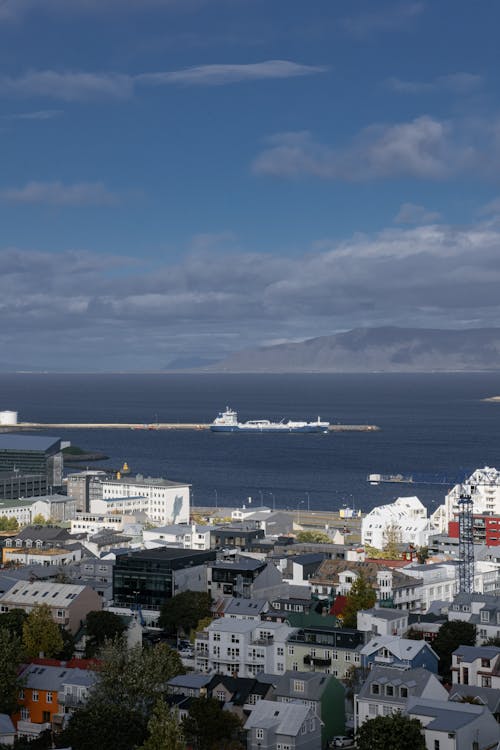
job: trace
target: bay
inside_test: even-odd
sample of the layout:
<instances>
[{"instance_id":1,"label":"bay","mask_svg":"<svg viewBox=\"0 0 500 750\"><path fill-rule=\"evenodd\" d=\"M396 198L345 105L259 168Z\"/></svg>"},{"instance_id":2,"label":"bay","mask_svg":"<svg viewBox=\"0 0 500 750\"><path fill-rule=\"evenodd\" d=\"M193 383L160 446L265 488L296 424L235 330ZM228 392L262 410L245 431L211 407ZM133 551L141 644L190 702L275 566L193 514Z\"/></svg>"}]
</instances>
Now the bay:
<instances>
[{"instance_id":1,"label":"bay","mask_svg":"<svg viewBox=\"0 0 500 750\"><path fill-rule=\"evenodd\" d=\"M500 404L485 403L482 399L500 392L499 376L495 373L405 374L283 374L261 375L202 374L72 374L0 373L0 410L17 410L21 421L62 423L73 422L210 422L227 404L238 411L240 420L261 418L324 419L334 422L379 425L380 432L318 434L216 434L205 431L61 430L57 435L85 449L101 451L111 458L94 466L119 468L126 460L133 472L192 483L194 505L240 505L251 497L254 505L332 510L348 505L365 511L401 495L417 495L431 509L443 501L445 492L459 474L484 465L500 465ZM371 472L448 478L448 484L369 485L365 478Z\"/></svg>"}]
</instances>

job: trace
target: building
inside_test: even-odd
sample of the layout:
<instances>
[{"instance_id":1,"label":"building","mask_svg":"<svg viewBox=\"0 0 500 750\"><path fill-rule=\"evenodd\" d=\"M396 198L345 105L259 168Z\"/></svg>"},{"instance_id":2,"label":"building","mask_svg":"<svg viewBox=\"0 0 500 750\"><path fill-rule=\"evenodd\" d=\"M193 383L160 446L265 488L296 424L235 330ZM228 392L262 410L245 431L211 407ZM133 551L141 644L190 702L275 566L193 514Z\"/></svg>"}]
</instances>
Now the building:
<instances>
[{"instance_id":1,"label":"building","mask_svg":"<svg viewBox=\"0 0 500 750\"><path fill-rule=\"evenodd\" d=\"M203 526L194 524L190 525L186 524L176 524L174 525L157 527L150 529L144 529L143 534L144 545L149 548L161 546L176 546L186 549L211 550L211 534L213 530L213 526Z\"/></svg>"},{"instance_id":2,"label":"building","mask_svg":"<svg viewBox=\"0 0 500 750\"><path fill-rule=\"evenodd\" d=\"M119 477L112 479L91 478L89 486L90 510L93 513L103 514L115 512L132 514L145 513L151 522L161 524L189 523L190 517L190 485L176 482L161 478L144 477L140 474L133 477Z\"/></svg>"},{"instance_id":3,"label":"building","mask_svg":"<svg viewBox=\"0 0 500 750\"><path fill-rule=\"evenodd\" d=\"M352 667L359 667L361 663L361 650L363 642L363 634L356 630L350 629L341 629L329 626L316 625L295 629L288 637L286 649L286 671L301 671L322 672L343 679Z\"/></svg>"},{"instance_id":4,"label":"building","mask_svg":"<svg viewBox=\"0 0 500 750\"><path fill-rule=\"evenodd\" d=\"M247 750L320 750L322 745L320 721L312 708L300 703L276 703L275 701L261 700L255 706L246 722L244 727L247 732Z\"/></svg>"},{"instance_id":5,"label":"building","mask_svg":"<svg viewBox=\"0 0 500 750\"><path fill-rule=\"evenodd\" d=\"M28 474L42 474L46 476L48 488L58 488L62 486L63 463L63 456L61 450L61 439L56 437L27 435L18 433L2 433L0 437L0 472L10 472L17 471Z\"/></svg>"},{"instance_id":6,"label":"building","mask_svg":"<svg viewBox=\"0 0 500 750\"><path fill-rule=\"evenodd\" d=\"M76 510L83 513L90 511L90 493L91 481L103 479L108 476L105 471L95 470L85 470L67 475L66 480L67 492L68 496L73 498L76 502Z\"/></svg>"},{"instance_id":7,"label":"building","mask_svg":"<svg viewBox=\"0 0 500 750\"><path fill-rule=\"evenodd\" d=\"M75 514L75 501L64 495L56 495L33 496L28 499L4 500L0 500L0 517L15 518L17 522L21 527L32 523L37 516L41 516L46 521L58 522L70 520Z\"/></svg>"},{"instance_id":8,"label":"building","mask_svg":"<svg viewBox=\"0 0 500 750\"><path fill-rule=\"evenodd\" d=\"M414 577L420 581L421 612L426 612L435 600L452 602L458 590L458 561L448 561L441 563L418 564L413 563L405 568L405 573L409 576ZM500 567L495 563L483 561L476 561L474 569L474 591L480 593L496 593L500 588Z\"/></svg>"},{"instance_id":9,"label":"building","mask_svg":"<svg viewBox=\"0 0 500 750\"><path fill-rule=\"evenodd\" d=\"M481 647L461 646L452 653L452 684L468 685L486 688L500 689L500 648L495 646Z\"/></svg>"},{"instance_id":10,"label":"building","mask_svg":"<svg viewBox=\"0 0 500 750\"><path fill-rule=\"evenodd\" d=\"M454 701L410 698L408 702L407 713L408 717L418 719L424 728L425 745L428 750L497 750L499 739L499 727L491 713L487 707L465 703L458 703Z\"/></svg>"},{"instance_id":11,"label":"building","mask_svg":"<svg viewBox=\"0 0 500 750\"><path fill-rule=\"evenodd\" d=\"M14 500L20 498L27 498L35 496L45 495L48 490L47 476L46 473L39 473L35 474L29 473L22 473L19 471L0 471L0 500Z\"/></svg>"},{"instance_id":12,"label":"building","mask_svg":"<svg viewBox=\"0 0 500 750\"><path fill-rule=\"evenodd\" d=\"M80 547L71 549L59 548L26 548L4 548L2 558L5 563L11 563L29 566L33 565L54 566L60 567L69 565L80 560L82 555L82 551Z\"/></svg>"},{"instance_id":13,"label":"building","mask_svg":"<svg viewBox=\"0 0 500 750\"><path fill-rule=\"evenodd\" d=\"M374 608L366 610L362 610L357 613L357 629L370 635L367 637L391 635L403 636L408 629L409 618L408 613L401 610L388 608Z\"/></svg>"},{"instance_id":14,"label":"building","mask_svg":"<svg viewBox=\"0 0 500 750\"><path fill-rule=\"evenodd\" d=\"M133 518L129 516L113 513L102 515L93 513L82 512L77 514L75 518L71 520L70 534L88 534L92 535L104 530L111 530L119 532L123 532L126 522L132 522Z\"/></svg>"},{"instance_id":15,"label":"building","mask_svg":"<svg viewBox=\"0 0 500 750\"><path fill-rule=\"evenodd\" d=\"M171 597L186 590L207 591L206 563L215 560L215 551L200 551L171 548L154 548L156 549L125 552L117 555L113 572L113 600L115 605L128 606L140 606L147 609L158 609Z\"/></svg>"},{"instance_id":16,"label":"building","mask_svg":"<svg viewBox=\"0 0 500 750\"><path fill-rule=\"evenodd\" d=\"M221 526L213 527L211 533L211 548L216 549L236 548L243 551L252 547L252 544L265 538L265 533L263 529L250 527L244 524L232 524L228 526Z\"/></svg>"},{"instance_id":17,"label":"building","mask_svg":"<svg viewBox=\"0 0 500 750\"><path fill-rule=\"evenodd\" d=\"M311 672L298 672L288 671L276 683L274 689L275 700L279 703L301 703L312 708L316 716L320 719L322 732L322 742L325 747L327 741L334 736L345 735L345 689L338 679L331 675Z\"/></svg>"},{"instance_id":18,"label":"building","mask_svg":"<svg viewBox=\"0 0 500 750\"><path fill-rule=\"evenodd\" d=\"M361 663L364 668L371 668L378 665L406 669L423 668L432 673L436 674L438 670L439 657L425 640L413 640L390 635L373 637L361 650Z\"/></svg>"},{"instance_id":19,"label":"building","mask_svg":"<svg viewBox=\"0 0 500 750\"><path fill-rule=\"evenodd\" d=\"M500 546L500 514L494 515L492 514L482 513L480 514L473 514L473 519L472 532L474 544L486 544L486 546ZM453 539L459 539L459 520L455 519L448 524L448 536Z\"/></svg>"},{"instance_id":20,"label":"building","mask_svg":"<svg viewBox=\"0 0 500 750\"><path fill-rule=\"evenodd\" d=\"M374 666L363 683L354 701L354 722L356 731L368 720L381 716L389 716L398 712L405 712L410 698L427 698L433 701L447 701L448 694L436 675L423 668L407 669L399 669L386 666Z\"/></svg>"},{"instance_id":21,"label":"building","mask_svg":"<svg viewBox=\"0 0 500 750\"><path fill-rule=\"evenodd\" d=\"M74 634L78 631L90 611L100 611L102 607L102 601L98 594L87 586L40 581L31 582L19 582L0 597L0 613L4 613L14 609L21 609L29 614L36 605L46 604L50 609L54 621Z\"/></svg>"},{"instance_id":22,"label":"building","mask_svg":"<svg viewBox=\"0 0 500 750\"><path fill-rule=\"evenodd\" d=\"M207 591L216 600L223 596L230 596L248 598L265 598L280 595L286 587L279 572L274 564L248 557L241 557L231 561L217 561L209 564L207 574Z\"/></svg>"},{"instance_id":23,"label":"building","mask_svg":"<svg viewBox=\"0 0 500 750\"><path fill-rule=\"evenodd\" d=\"M446 533L448 529L450 522L454 521L460 510L459 501L461 495L464 491L470 493L473 503L473 513L477 515L485 514L500 515L500 472L489 466L482 469L476 469L464 483L455 485L446 496L444 504L438 507L431 517L432 522L439 532Z\"/></svg>"},{"instance_id":24,"label":"building","mask_svg":"<svg viewBox=\"0 0 500 750\"><path fill-rule=\"evenodd\" d=\"M195 640L195 667L198 672L214 672L242 677L252 677L261 672L272 674L285 674L285 647L287 639L295 630L284 624L271 622L258 622L251 620L221 618L214 621L203 631L197 633Z\"/></svg>"},{"instance_id":25,"label":"building","mask_svg":"<svg viewBox=\"0 0 500 750\"><path fill-rule=\"evenodd\" d=\"M387 544L389 529L394 541L399 544L412 544L420 546L427 546L429 535L437 531L429 521L426 508L416 496L411 497L399 497L392 503L376 507L362 519L361 528L361 540L363 545L368 545L382 550Z\"/></svg>"},{"instance_id":26,"label":"building","mask_svg":"<svg viewBox=\"0 0 500 750\"><path fill-rule=\"evenodd\" d=\"M477 633L476 643L479 645L490 638L500 637L500 599L497 595L489 594L471 594L459 593L454 597L453 602L448 611L448 618L450 621L457 620L462 620L476 625Z\"/></svg>"}]
</instances>

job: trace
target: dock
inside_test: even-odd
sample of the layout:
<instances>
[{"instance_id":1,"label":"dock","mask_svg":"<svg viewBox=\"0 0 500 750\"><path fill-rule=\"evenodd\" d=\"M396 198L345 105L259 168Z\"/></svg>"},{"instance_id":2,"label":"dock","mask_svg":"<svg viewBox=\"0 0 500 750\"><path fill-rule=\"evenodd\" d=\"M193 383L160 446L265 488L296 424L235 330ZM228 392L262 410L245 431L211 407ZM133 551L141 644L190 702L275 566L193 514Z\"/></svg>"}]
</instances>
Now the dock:
<instances>
[{"instance_id":1,"label":"dock","mask_svg":"<svg viewBox=\"0 0 500 750\"><path fill-rule=\"evenodd\" d=\"M72 430L113 429L117 430L158 431L186 430L197 431L210 430L211 424L199 423L79 423L49 423L21 422L14 425L10 425L0 429L11 431L22 430ZM330 424L329 429L330 432L372 432L377 431L381 428L375 425Z\"/></svg>"}]
</instances>

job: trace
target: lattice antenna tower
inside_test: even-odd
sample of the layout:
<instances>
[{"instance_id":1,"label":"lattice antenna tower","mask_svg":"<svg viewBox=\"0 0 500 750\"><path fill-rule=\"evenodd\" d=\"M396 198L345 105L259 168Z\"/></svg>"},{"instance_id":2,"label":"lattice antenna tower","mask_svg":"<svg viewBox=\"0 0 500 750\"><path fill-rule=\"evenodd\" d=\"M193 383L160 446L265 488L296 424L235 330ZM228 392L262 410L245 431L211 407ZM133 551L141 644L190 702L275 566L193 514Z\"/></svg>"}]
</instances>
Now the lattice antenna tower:
<instances>
[{"instance_id":1,"label":"lattice antenna tower","mask_svg":"<svg viewBox=\"0 0 500 750\"><path fill-rule=\"evenodd\" d=\"M473 502L472 497L475 487L468 485L462 485L458 502L459 508L459 548L458 587L459 592L464 593L472 593L474 589L474 553L473 530Z\"/></svg>"}]
</instances>

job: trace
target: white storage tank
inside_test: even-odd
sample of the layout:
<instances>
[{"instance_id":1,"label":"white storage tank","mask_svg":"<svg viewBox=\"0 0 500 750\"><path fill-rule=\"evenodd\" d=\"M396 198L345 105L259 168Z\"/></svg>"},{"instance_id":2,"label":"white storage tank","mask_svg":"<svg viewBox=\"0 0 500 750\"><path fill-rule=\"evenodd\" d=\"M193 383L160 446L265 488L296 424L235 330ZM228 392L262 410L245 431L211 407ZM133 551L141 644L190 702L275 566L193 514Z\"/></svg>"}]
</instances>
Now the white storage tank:
<instances>
[{"instance_id":1,"label":"white storage tank","mask_svg":"<svg viewBox=\"0 0 500 750\"><path fill-rule=\"evenodd\" d=\"M0 411L0 426L13 426L17 425L18 421L18 412L14 411Z\"/></svg>"}]
</instances>

